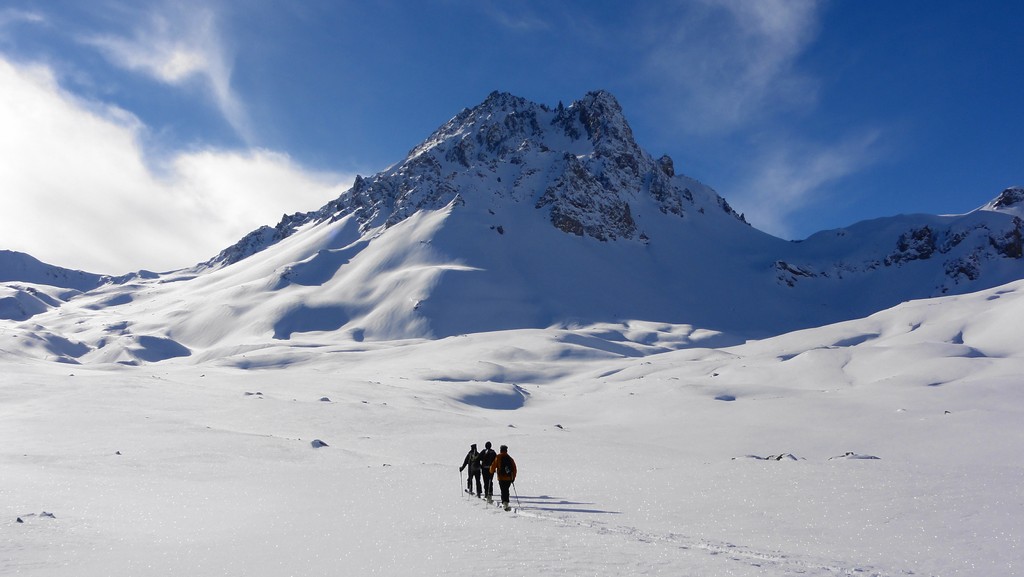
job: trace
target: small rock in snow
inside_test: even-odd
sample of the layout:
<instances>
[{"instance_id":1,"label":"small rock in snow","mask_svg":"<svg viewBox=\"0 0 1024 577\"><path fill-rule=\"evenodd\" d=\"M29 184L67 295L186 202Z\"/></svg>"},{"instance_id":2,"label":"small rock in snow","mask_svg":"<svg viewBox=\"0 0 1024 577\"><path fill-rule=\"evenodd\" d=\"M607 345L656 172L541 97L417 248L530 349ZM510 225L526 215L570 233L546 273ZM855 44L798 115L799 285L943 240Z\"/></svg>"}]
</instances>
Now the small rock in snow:
<instances>
[{"instance_id":1,"label":"small rock in snow","mask_svg":"<svg viewBox=\"0 0 1024 577\"><path fill-rule=\"evenodd\" d=\"M331 402L331 401L328 397L324 396L326 397L321 397L319 400L322 402Z\"/></svg>"},{"instance_id":2,"label":"small rock in snow","mask_svg":"<svg viewBox=\"0 0 1024 577\"><path fill-rule=\"evenodd\" d=\"M840 459L854 459L875 460L879 460L880 458L876 456L868 455L862 455L851 452L846 452L845 454L840 456L830 457L829 460Z\"/></svg>"},{"instance_id":3,"label":"small rock in snow","mask_svg":"<svg viewBox=\"0 0 1024 577\"><path fill-rule=\"evenodd\" d=\"M735 457L731 460L742 458L760 460L776 461L789 460L795 461L800 460L806 460L789 453L783 453L776 455L769 455L765 457L751 454L740 457Z\"/></svg>"},{"instance_id":4,"label":"small rock in snow","mask_svg":"<svg viewBox=\"0 0 1024 577\"><path fill-rule=\"evenodd\" d=\"M319 439L315 439L311 442L311 446L314 448L328 447L329 445L326 443Z\"/></svg>"}]
</instances>

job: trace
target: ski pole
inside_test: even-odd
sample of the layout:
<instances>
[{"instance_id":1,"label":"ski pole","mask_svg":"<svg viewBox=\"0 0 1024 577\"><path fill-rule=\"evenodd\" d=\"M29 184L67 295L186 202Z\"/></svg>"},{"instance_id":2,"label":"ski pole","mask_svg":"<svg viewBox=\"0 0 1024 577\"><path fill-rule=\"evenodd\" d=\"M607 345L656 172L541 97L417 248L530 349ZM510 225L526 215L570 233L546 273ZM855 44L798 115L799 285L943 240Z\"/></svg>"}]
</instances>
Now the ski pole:
<instances>
[{"instance_id":1,"label":"ski pole","mask_svg":"<svg viewBox=\"0 0 1024 577\"><path fill-rule=\"evenodd\" d=\"M459 471L460 479L460 492L463 493L463 497L464 496L464 492L462 490L462 470L460 467Z\"/></svg>"},{"instance_id":2,"label":"ski pole","mask_svg":"<svg viewBox=\"0 0 1024 577\"><path fill-rule=\"evenodd\" d=\"M517 506L520 510L522 508L521 503L516 490L514 482L511 485L517 501Z\"/></svg>"}]
</instances>

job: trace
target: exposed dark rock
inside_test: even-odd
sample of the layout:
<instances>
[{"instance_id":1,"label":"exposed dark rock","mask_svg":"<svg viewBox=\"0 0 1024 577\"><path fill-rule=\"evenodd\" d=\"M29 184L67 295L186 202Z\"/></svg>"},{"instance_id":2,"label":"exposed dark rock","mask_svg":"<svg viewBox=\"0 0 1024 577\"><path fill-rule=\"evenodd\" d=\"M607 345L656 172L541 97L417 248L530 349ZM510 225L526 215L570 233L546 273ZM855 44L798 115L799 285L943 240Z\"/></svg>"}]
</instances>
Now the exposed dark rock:
<instances>
[{"instance_id":1,"label":"exposed dark rock","mask_svg":"<svg viewBox=\"0 0 1024 577\"><path fill-rule=\"evenodd\" d=\"M671 177L675 177L675 172L673 160L668 155L664 155L658 159L658 166L666 176Z\"/></svg>"},{"instance_id":2,"label":"exposed dark rock","mask_svg":"<svg viewBox=\"0 0 1024 577\"><path fill-rule=\"evenodd\" d=\"M459 198L461 203L485 194L531 200L536 208L548 210L551 224L566 233L606 240L641 240L633 205L648 194L662 213L684 216L692 205L696 214L705 212L695 202L692 190L678 183L673 161L666 155L655 161L640 148L617 100L607 91L590 92L578 101L552 109L503 92L494 91L477 107L465 109L415 147L404 161L372 177L357 176L352 188L316 212L287 215L275 226L257 229L206 263L207 267L230 265L288 237L305 224L354 216L364 232L376 226L391 226L424 209L440 209ZM727 203L711 191L712 199L727 213L739 218ZM516 175L511 183L497 175L502 172ZM541 172L550 173L538 188L537 179ZM468 180L474 196L463 190Z\"/></svg>"},{"instance_id":3,"label":"exposed dark rock","mask_svg":"<svg viewBox=\"0 0 1024 577\"><path fill-rule=\"evenodd\" d=\"M1000 194L992 203L993 209L1002 209L1015 207L1024 205L1024 187L1019 187L1015 186L1004 189Z\"/></svg>"}]
</instances>

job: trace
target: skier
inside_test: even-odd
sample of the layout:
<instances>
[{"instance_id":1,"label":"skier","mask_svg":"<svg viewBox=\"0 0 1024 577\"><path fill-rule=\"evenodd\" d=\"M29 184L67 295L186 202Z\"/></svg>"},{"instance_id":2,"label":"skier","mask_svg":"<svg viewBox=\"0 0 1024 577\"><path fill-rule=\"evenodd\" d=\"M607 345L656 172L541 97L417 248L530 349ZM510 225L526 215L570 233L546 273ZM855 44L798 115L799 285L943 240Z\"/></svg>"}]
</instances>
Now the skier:
<instances>
[{"instance_id":1,"label":"skier","mask_svg":"<svg viewBox=\"0 0 1024 577\"><path fill-rule=\"evenodd\" d=\"M480 453L480 460L483 478L483 482L485 497L490 503L493 498L493 479L494 475L491 466L496 457L496 453L492 448L491 441L485 442L485 450Z\"/></svg>"},{"instance_id":2,"label":"skier","mask_svg":"<svg viewBox=\"0 0 1024 577\"><path fill-rule=\"evenodd\" d=\"M469 470L467 478L467 493L473 494L473 480L475 477L476 483L476 495L482 498L481 477L480 454L477 450L477 444L472 444L470 449L466 456L462 465L459 469L461 473L467 466Z\"/></svg>"},{"instance_id":3,"label":"skier","mask_svg":"<svg viewBox=\"0 0 1024 577\"><path fill-rule=\"evenodd\" d=\"M501 492L501 499L503 507L506 511L510 510L509 499L510 501L509 489L514 482L517 475L517 468L514 459L508 454L506 445L500 446L500 452L492 463L489 470L492 474L497 472L498 479Z\"/></svg>"}]
</instances>

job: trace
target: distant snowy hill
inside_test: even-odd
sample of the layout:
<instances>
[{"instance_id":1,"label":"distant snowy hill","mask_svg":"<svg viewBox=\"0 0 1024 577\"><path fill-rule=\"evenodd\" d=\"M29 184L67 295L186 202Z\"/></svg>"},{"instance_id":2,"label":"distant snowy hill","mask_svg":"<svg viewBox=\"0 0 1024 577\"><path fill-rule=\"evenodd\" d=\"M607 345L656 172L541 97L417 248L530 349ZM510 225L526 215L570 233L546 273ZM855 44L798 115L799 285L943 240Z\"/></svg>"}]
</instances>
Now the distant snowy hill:
<instances>
[{"instance_id":1,"label":"distant snowy hill","mask_svg":"<svg viewBox=\"0 0 1024 577\"><path fill-rule=\"evenodd\" d=\"M0 282L18 281L71 289L83 292L94 289L109 281L111 277L75 270L71 270L44 263L33 257L23 253L6 250L0 250Z\"/></svg>"},{"instance_id":2,"label":"distant snowy hill","mask_svg":"<svg viewBox=\"0 0 1024 577\"><path fill-rule=\"evenodd\" d=\"M108 277L84 272L71 270L46 264L26 254L12 251L0 250L0 319L22 321L43 312L60 307L63 303L85 291L94 289L109 281Z\"/></svg>"},{"instance_id":3,"label":"distant snowy hill","mask_svg":"<svg viewBox=\"0 0 1024 577\"><path fill-rule=\"evenodd\" d=\"M606 92L594 92L567 106L549 107L496 91L478 106L462 111L412 150L404 160L373 176L358 178L352 188L316 212L289 215L274 227L261 227L205 263L188 270L94 281L56 313L38 307L10 320L32 317L33 335L44 335L46 354L70 362L144 362L173 357L218 358L283 344L435 338L509 329L649 323L657 327L641 339L669 347L690 346L700 334L719 343L737 342L864 316L911 299L972 292L1024 278L1018 198L1008 191L984 209L960 216L905 215L864 222L790 243L752 228L714 190L681 173L669 157L654 158L639 147L616 99Z\"/></svg>"}]
</instances>

